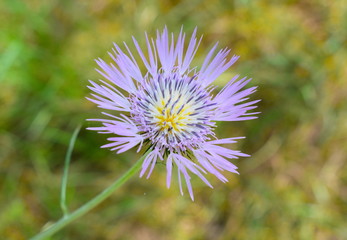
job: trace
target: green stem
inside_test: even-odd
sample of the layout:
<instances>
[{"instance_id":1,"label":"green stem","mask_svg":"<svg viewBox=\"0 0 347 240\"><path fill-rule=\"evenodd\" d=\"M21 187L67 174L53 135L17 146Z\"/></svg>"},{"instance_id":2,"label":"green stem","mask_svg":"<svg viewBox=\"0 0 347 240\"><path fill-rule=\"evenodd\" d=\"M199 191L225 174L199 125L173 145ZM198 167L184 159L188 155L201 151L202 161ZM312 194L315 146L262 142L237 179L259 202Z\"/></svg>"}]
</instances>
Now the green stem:
<instances>
[{"instance_id":1,"label":"green stem","mask_svg":"<svg viewBox=\"0 0 347 240\"><path fill-rule=\"evenodd\" d=\"M45 239L58 231L63 228L70 223L87 213L99 204L106 199L116 190L126 182L133 175L140 170L143 161L147 155L151 151L147 151L126 173L114 182L108 187L88 202L73 212L63 217L55 223L40 233L30 239L31 240L40 240Z\"/></svg>"},{"instance_id":2,"label":"green stem","mask_svg":"<svg viewBox=\"0 0 347 240\"><path fill-rule=\"evenodd\" d=\"M79 125L75 130L70 141L67 153L65 159L65 163L63 175L62 179L61 192L60 205L62 209L64 216L67 216L69 212L66 204L66 192L68 176L68 172L71 159L71 157L75 142L76 142L77 136L81 128L81 125Z\"/></svg>"}]
</instances>

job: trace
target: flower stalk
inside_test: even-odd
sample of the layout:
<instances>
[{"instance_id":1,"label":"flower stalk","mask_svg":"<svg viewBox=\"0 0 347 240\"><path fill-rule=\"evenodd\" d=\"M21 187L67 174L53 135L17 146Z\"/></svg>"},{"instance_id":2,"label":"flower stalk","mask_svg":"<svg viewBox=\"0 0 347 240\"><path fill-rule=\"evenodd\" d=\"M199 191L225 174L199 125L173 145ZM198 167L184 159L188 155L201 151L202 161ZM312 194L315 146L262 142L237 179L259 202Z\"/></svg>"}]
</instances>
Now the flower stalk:
<instances>
[{"instance_id":1,"label":"flower stalk","mask_svg":"<svg viewBox=\"0 0 347 240\"><path fill-rule=\"evenodd\" d=\"M67 216L68 214L68 210L66 202L66 193L68 177L69 165L70 165L71 157L75 142L77 138L79 132L81 128L81 125L79 125L75 130L70 141L67 153L66 154L64 166L64 170L62 179L61 190L60 205L63 212L64 216Z\"/></svg>"},{"instance_id":2,"label":"flower stalk","mask_svg":"<svg viewBox=\"0 0 347 240\"><path fill-rule=\"evenodd\" d=\"M43 240L47 238L77 219L89 212L98 205L106 199L116 190L120 187L136 173L139 171L142 165L143 161L149 153L151 151L148 151L123 175L104 190L92 199L76 210L63 216L62 218L49 227L29 240Z\"/></svg>"}]
</instances>

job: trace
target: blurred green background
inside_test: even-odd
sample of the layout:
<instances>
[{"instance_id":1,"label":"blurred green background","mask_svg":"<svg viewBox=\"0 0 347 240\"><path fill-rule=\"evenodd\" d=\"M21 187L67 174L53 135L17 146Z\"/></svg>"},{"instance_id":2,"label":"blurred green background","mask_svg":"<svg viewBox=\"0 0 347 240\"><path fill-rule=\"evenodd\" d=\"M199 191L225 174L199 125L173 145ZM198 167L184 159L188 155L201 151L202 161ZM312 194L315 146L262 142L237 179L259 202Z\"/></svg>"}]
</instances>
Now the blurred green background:
<instances>
[{"instance_id":1,"label":"blurred green background","mask_svg":"<svg viewBox=\"0 0 347 240\"><path fill-rule=\"evenodd\" d=\"M197 25L199 34L204 35L195 63L199 64L212 45L218 40L221 47L229 47L242 58L216 82L221 86L235 74L252 77L252 85L259 85L259 90L251 99L262 99L258 107L262 113L257 120L220 124L216 130L219 137L248 136L233 147L253 156L233 162L239 166L240 175L227 174L230 183L224 184L209 176L215 188L211 190L195 177L193 181L196 199L193 203L188 195L180 196L176 182L168 191L165 186L165 165L158 165L149 181L135 177L102 205L50 239L89 239L93 240L136 239L215 239L219 240L236 239L347 239L347 173L346 168L347 140L347 5L345 0L300 0L273 1L229 0L191 0L171 1L141 0L115 1L108 0L78 1L1 0L0 6L0 239L21 240L34 235L48 222L60 218L59 194L64 158L71 135L78 124L83 122L83 128L77 140L72 159L68 185L68 202L70 209L75 209L107 186L128 168L139 156L134 150L120 155L98 147L106 143L105 136L84 129L90 125L85 119L100 116L99 109L85 99L89 92L86 87L88 79L99 80L94 59L100 57L110 62L107 52L112 48L112 42L130 41L133 34L144 47L144 30L153 35L165 25L176 34L183 25L188 36Z\"/></svg>"}]
</instances>

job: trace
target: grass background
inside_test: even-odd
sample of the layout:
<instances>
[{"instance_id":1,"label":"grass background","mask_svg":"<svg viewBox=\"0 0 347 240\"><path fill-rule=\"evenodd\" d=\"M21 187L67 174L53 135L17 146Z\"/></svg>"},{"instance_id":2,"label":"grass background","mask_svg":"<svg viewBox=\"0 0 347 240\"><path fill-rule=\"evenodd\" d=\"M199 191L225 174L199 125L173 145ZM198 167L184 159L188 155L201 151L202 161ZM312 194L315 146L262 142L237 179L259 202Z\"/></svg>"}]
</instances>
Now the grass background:
<instances>
[{"instance_id":1,"label":"grass background","mask_svg":"<svg viewBox=\"0 0 347 240\"><path fill-rule=\"evenodd\" d=\"M94 58L101 57L110 62L107 52L112 48L112 42L129 42L133 34L144 46L143 31L152 35L164 26L177 33L182 25L188 34L197 26L199 33L205 35L195 62L200 63L210 47L218 40L221 47L229 47L242 58L216 83L222 85L236 73L254 78L252 85L258 85L259 89L252 99L263 99L259 104L260 118L252 121L220 124L216 130L219 137L248 136L233 147L253 156L235 161L242 175L227 174L230 183L224 184L210 177L215 188L211 190L197 179L193 180L196 199L193 203L187 195L181 197L176 183L168 191L165 186L165 167L159 164L149 180L135 178L95 210L55 235L50 239L130 239L218 239L309 239L347 239L347 174L346 167L347 145L347 4L342 0L329 1L321 0L261 0L192 0L170 1L145 0L113 1L109 0L79 1L1 0L0 8L0 239L26 239L39 231L43 225L60 217L59 194L64 158L72 132L80 122L84 125L76 143L71 164L68 187L68 202L70 209L75 209L104 188L128 168L140 156L133 151L118 155L98 147L106 142L105 137L83 129L91 125L85 119L100 116L99 110L84 98L89 94L86 87L88 79L98 80Z\"/></svg>"}]
</instances>

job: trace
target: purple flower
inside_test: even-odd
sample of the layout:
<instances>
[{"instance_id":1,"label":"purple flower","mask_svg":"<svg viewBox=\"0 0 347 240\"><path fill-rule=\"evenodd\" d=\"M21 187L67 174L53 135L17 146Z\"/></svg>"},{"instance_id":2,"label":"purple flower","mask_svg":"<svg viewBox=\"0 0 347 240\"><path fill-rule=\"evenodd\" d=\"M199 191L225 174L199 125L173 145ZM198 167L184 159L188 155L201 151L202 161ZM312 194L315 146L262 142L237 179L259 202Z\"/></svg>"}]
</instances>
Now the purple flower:
<instances>
[{"instance_id":1,"label":"purple flower","mask_svg":"<svg viewBox=\"0 0 347 240\"><path fill-rule=\"evenodd\" d=\"M229 50L224 48L215 54L217 44L210 50L200 68L189 66L198 48L201 38L197 41L195 29L185 50L185 35L181 30L176 41L173 34L169 34L166 27L161 34L158 30L156 39L148 38L146 33L147 51L147 57L134 37L133 41L146 72L142 72L128 46L124 42L125 52L115 43L113 53L109 53L114 62L109 64L100 59L96 60L101 70L97 70L107 81L101 80L97 83L90 81L93 98L88 99L107 111L103 113L108 119L89 119L102 122L102 126L88 128L102 133L113 134L107 139L111 142L103 146L121 153L135 147L139 150L145 147L151 150L144 160L140 176L147 174L147 179L151 174L157 161L162 161L166 163L167 175L167 187L170 187L172 171L177 170L180 191L183 196L182 179L185 181L191 198L194 199L189 173L195 174L210 187L213 188L204 175L209 172L223 182L229 181L221 174L224 170L237 173L237 167L228 160L250 156L239 151L228 149L219 145L233 143L243 137L218 139L213 131L216 127L216 121L237 121L254 119L256 112L248 112L257 107L253 105L259 100L246 102L249 94L255 92L256 87L241 90L251 79L244 78L240 79L238 75L232 78L226 86L216 95L212 93L215 87L211 84L236 61L239 57L235 55L228 60Z\"/></svg>"}]
</instances>

